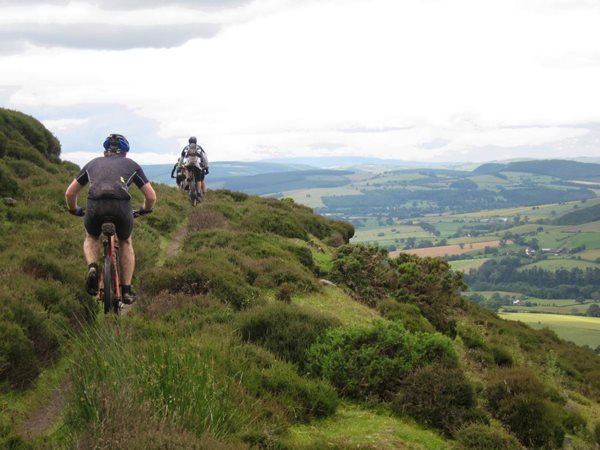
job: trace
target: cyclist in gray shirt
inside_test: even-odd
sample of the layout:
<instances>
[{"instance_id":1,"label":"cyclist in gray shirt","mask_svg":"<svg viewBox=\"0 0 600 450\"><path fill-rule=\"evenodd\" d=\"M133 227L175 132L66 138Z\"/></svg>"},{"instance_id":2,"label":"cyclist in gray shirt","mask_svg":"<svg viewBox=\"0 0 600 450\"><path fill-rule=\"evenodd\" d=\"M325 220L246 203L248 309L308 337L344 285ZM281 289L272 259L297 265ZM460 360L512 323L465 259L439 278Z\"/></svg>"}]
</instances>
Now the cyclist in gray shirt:
<instances>
[{"instance_id":1,"label":"cyclist in gray shirt","mask_svg":"<svg viewBox=\"0 0 600 450\"><path fill-rule=\"evenodd\" d=\"M70 213L79 216L85 216L84 223L86 235L82 249L89 269L86 278L86 289L90 295L96 295L98 291L98 260L100 256L101 246L100 236L102 223L108 218L115 223L117 235L119 239L119 253L122 299L123 303L130 304L137 300L131 286L135 264L135 255L131 238L133 226L133 211L131 205L131 195L127 189L132 182L144 193L144 202L138 213L143 214L151 212L156 201L156 194L141 167L134 161L127 158L129 143L123 135L111 134L104 140L104 156L93 159L85 165L68 187L65 193L66 202ZM86 212L77 203L78 193L89 182Z\"/></svg>"}]
</instances>

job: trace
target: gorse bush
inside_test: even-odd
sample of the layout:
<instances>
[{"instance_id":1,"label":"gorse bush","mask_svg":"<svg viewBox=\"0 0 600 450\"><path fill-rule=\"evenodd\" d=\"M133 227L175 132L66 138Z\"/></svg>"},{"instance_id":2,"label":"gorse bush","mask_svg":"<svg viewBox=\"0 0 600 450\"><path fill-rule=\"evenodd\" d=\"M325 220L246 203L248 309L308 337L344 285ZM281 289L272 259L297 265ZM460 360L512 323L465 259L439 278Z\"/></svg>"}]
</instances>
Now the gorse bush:
<instances>
[{"instance_id":1,"label":"gorse bush","mask_svg":"<svg viewBox=\"0 0 600 450\"><path fill-rule=\"evenodd\" d=\"M431 333L435 331L434 327L425 319L416 305L409 303L402 303L392 299L384 299L378 303L377 308L380 314L386 319L402 323L406 329L412 332L426 332Z\"/></svg>"},{"instance_id":2,"label":"gorse bush","mask_svg":"<svg viewBox=\"0 0 600 450\"><path fill-rule=\"evenodd\" d=\"M442 335L425 333L411 333L400 324L379 321L370 326L341 327L329 330L307 350L307 371L317 376L321 376L331 381L341 394L347 397L360 400L375 399L390 400L399 390L405 377L415 369L436 362L443 363L450 367L457 366L457 357L453 349L451 341Z\"/></svg>"},{"instance_id":3,"label":"gorse bush","mask_svg":"<svg viewBox=\"0 0 600 450\"><path fill-rule=\"evenodd\" d=\"M325 330L340 324L337 319L296 306L279 303L255 308L240 315L239 322L240 332L242 339L259 344L283 359L303 367L305 362L305 352Z\"/></svg>"}]
</instances>

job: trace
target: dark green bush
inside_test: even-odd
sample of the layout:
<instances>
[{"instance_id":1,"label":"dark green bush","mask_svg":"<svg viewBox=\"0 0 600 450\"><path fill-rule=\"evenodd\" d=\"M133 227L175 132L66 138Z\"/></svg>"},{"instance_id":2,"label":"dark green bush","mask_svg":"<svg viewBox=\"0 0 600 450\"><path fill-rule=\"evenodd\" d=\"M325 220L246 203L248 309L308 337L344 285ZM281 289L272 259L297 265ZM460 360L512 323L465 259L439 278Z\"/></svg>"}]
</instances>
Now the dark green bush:
<instances>
[{"instance_id":1,"label":"dark green bush","mask_svg":"<svg viewBox=\"0 0 600 450\"><path fill-rule=\"evenodd\" d=\"M600 423L596 423L596 424L593 431L594 432L594 436L596 443L600 444Z\"/></svg>"},{"instance_id":2,"label":"dark green bush","mask_svg":"<svg viewBox=\"0 0 600 450\"><path fill-rule=\"evenodd\" d=\"M431 364L414 370L403 379L399 392L392 402L392 410L401 415L408 414L424 425L435 428L450 436L465 423L477 418L475 411L476 402L474 388L459 368L446 367L441 364Z\"/></svg>"},{"instance_id":3,"label":"dark green bush","mask_svg":"<svg viewBox=\"0 0 600 450\"><path fill-rule=\"evenodd\" d=\"M380 314L386 319L400 322L404 325L406 329L412 332L426 332L431 333L435 331L434 327L426 320L416 305L408 303L402 303L392 299L384 299L378 303L377 308Z\"/></svg>"},{"instance_id":4,"label":"dark green bush","mask_svg":"<svg viewBox=\"0 0 600 450\"><path fill-rule=\"evenodd\" d=\"M445 363L449 367L457 366L457 357L449 339L439 334L419 333L411 333L398 323L388 323L380 321L368 326L357 326L332 329L328 331L311 346L307 352L307 371L330 380L340 393L350 398L359 399L379 398L385 400L391 399L398 391L405 376L417 368L435 362Z\"/></svg>"},{"instance_id":5,"label":"dark green bush","mask_svg":"<svg viewBox=\"0 0 600 450\"><path fill-rule=\"evenodd\" d=\"M305 355L306 351L324 331L340 324L337 319L293 305L279 303L260 307L256 307L240 315L240 332L243 339L256 343L266 348L284 360L303 366L305 361Z\"/></svg>"},{"instance_id":6,"label":"dark green bush","mask_svg":"<svg viewBox=\"0 0 600 450\"><path fill-rule=\"evenodd\" d=\"M333 261L333 268L330 274L332 281L345 284L356 294L363 303L373 307L380 301L389 296L389 291L395 289L398 281L396 273L390 268L387 258L387 252L383 249L376 247L361 245L345 245L338 249Z\"/></svg>"},{"instance_id":7,"label":"dark green bush","mask_svg":"<svg viewBox=\"0 0 600 450\"><path fill-rule=\"evenodd\" d=\"M485 424L471 423L458 431L455 435L460 450L522 450L523 447L516 438L510 435L505 431L501 429L492 428Z\"/></svg>"}]
</instances>

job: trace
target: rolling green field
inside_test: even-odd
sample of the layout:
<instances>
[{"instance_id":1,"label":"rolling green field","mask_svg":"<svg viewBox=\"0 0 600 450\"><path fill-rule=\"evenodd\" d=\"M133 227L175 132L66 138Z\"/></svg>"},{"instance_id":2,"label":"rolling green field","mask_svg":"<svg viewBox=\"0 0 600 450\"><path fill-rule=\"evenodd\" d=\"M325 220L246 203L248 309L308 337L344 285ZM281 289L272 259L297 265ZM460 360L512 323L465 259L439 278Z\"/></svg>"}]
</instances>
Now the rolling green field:
<instances>
[{"instance_id":1,"label":"rolling green field","mask_svg":"<svg viewBox=\"0 0 600 450\"><path fill-rule=\"evenodd\" d=\"M536 267L551 271L555 271L559 269L563 269L570 270L576 268L584 270L587 268L596 268L600 267L600 264L593 262L583 260L562 258L557 258L554 257L547 259L523 266L518 270L527 270Z\"/></svg>"},{"instance_id":2,"label":"rolling green field","mask_svg":"<svg viewBox=\"0 0 600 450\"><path fill-rule=\"evenodd\" d=\"M499 316L505 319L520 321L529 325L536 329L549 328L557 333L557 335L563 339L574 342L579 345L586 345L592 348L600 347L600 318L582 317L569 315L549 314L513 313L501 313Z\"/></svg>"},{"instance_id":3,"label":"rolling green field","mask_svg":"<svg viewBox=\"0 0 600 450\"><path fill-rule=\"evenodd\" d=\"M478 258L480 259L459 260L450 262L450 265L453 270L463 272L467 272L471 269L476 269L480 267L490 258Z\"/></svg>"}]
</instances>

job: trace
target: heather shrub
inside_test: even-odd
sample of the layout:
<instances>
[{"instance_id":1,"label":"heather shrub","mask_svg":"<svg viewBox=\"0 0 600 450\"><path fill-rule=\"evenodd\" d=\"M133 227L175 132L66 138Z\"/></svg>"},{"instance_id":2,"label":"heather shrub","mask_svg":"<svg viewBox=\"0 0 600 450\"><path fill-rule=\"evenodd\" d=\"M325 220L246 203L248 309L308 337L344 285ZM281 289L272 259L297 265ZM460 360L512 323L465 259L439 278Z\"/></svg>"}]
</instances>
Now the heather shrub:
<instances>
[{"instance_id":1,"label":"heather shrub","mask_svg":"<svg viewBox=\"0 0 600 450\"><path fill-rule=\"evenodd\" d=\"M3 164L0 164L0 196L16 196L20 192L19 185L10 172Z\"/></svg>"},{"instance_id":2,"label":"heather shrub","mask_svg":"<svg viewBox=\"0 0 600 450\"><path fill-rule=\"evenodd\" d=\"M339 325L339 321L333 317L324 315L295 305L278 303L254 308L243 313L239 319L239 327L242 339L261 345L284 360L303 366L305 362L305 352L325 330Z\"/></svg>"},{"instance_id":3,"label":"heather shrub","mask_svg":"<svg viewBox=\"0 0 600 450\"><path fill-rule=\"evenodd\" d=\"M502 429L498 428L492 428L487 425L478 423L470 423L458 431L454 436L458 444L459 450L522 450L523 447L516 438L512 436Z\"/></svg>"},{"instance_id":4,"label":"heather shrub","mask_svg":"<svg viewBox=\"0 0 600 450\"><path fill-rule=\"evenodd\" d=\"M258 372L258 381L254 387L250 386L250 391L260 397L270 398L283 405L294 422L307 422L311 420L331 416L335 411L339 402L335 389L328 383L322 380L307 379L299 375L290 365L275 363L269 368Z\"/></svg>"},{"instance_id":5,"label":"heather shrub","mask_svg":"<svg viewBox=\"0 0 600 450\"><path fill-rule=\"evenodd\" d=\"M201 209L195 209L190 216L188 220L188 229L191 231L196 231L215 228L223 228L227 226L228 222L224 215L220 212Z\"/></svg>"},{"instance_id":6,"label":"heather shrub","mask_svg":"<svg viewBox=\"0 0 600 450\"><path fill-rule=\"evenodd\" d=\"M593 431L595 440L597 444L600 444L600 423L596 423Z\"/></svg>"},{"instance_id":7,"label":"heather shrub","mask_svg":"<svg viewBox=\"0 0 600 450\"><path fill-rule=\"evenodd\" d=\"M329 330L314 343L307 351L307 370L312 374L326 378L346 397L365 400L371 398L390 400L399 389L404 378L416 368L435 362L443 363L450 367L457 366L457 357L449 339L439 334L419 333L410 333L400 323L377 321L373 325L363 326L341 327Z\"/></svg>"},{"instance_id":8,"label":"heather shrub","mask_svg":"<svg viewBox=\"0 0 600 450\"><path fill-rule=\"evenodd\" d=\"M24 331L18 324L5 320L0 320L0 387L4 388L4 383L8 384L8 387L15 388L22 388L27 386L36 378L40 371L40 366L35 354L33 343L26 335Z\"/></svg>"},{"instance_id":9,"label":"heather shrub","mask_svg":"<svg viewBox=\"0 0 600 450\"><path fill-rule=\"evenodd\" d=\"M486 394L491 411L494 416L505 424L524 446L536 448L560 448L565 434L563 423L564 414L560 406L548 400L545 387L537 377L534 372L526 368L499 369L491 379L486 390Z\"/></svg>"},{"instance_id":10,"label":"heather shrub","mask_svg":"<svg viewBox=\"0 0 600 450\"><path fill-rule=\"evenodd\" d=\"M299 265L281 258L268 258L258 260L246 259L241 262L242 266L242 270L246 272L249 280L253 280L252 284L258 287L267 288L276 288L285 285L297 292L310 292L318 289L318 285L313 275L306 269Z\"/></svg>"},{"instance_id":11,"label":"heather shrub","mask_svg":"<svg viewBox=\"0 0 600 450\"><path fill-rule=\"evenodd\" d=\"M459 368L449 367L436 363L417 368L403 379L398 393L392 403L392 409L400 415L408 414L424 425L438 429L449 436L465 423L477 418L475 392L473 387Z\"/></svg>"},{"instance_id":12,"label":"heather shrub","mask_svg":"<svg viewBox=\"0 0 600 450\"><path fill-rule=\"evenodd\" d=\"M304 240L308 240L308 235L300 223L294 220L293 216L272 208L266 209L261 207L250 210L242 220L242 226L248 229L265 231L288 238L298 238Z\"/></svg>"},{"instance_id":13,"label":"heather shrub","mask_svg":"<svg viewBox=\"0 0 600 450\"><path fill-rule=\"evenodd\" d=\"M583 432L587 429L587 423L584 417L579 413L572 410L564 411L563 424L567 432L573 434L577 434Z\"/></svg>"}]
</instances>

